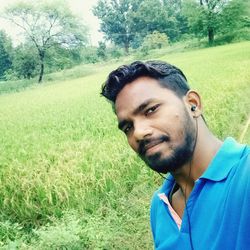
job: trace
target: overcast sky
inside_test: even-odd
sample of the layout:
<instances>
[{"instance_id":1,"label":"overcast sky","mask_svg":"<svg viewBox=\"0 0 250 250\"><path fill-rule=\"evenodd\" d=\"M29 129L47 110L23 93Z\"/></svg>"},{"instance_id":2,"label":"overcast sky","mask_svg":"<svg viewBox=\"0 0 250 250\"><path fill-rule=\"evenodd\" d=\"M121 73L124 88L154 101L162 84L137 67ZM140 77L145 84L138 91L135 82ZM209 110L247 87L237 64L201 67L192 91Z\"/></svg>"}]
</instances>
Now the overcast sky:
<instances>
[{"instance_id":1,"label":"overcast sky","mask_svg":"<svg viewBox=\"0 0 250 250\"><path fill-rule=\"evenodd\" d=\"M93 15L91 10L93 6L95 6L98 0L66 0L68 3L73 12L74 13L79 16L83 19L85 24L88 26L92 44L97 46L98 42L102 39L102 35L99 31L98 33L99 25L99 20ZM14 44L17 44L19 40L18 37L18 33L16 27L12 24L8 23L5 19L0 18L0 29L4 29L7 33L7 34L13 38ZM21 0L0 0L0 12L2 12L5 7ZM30 0L26 1L30 3Z\"/></svg>"}]
</instances>

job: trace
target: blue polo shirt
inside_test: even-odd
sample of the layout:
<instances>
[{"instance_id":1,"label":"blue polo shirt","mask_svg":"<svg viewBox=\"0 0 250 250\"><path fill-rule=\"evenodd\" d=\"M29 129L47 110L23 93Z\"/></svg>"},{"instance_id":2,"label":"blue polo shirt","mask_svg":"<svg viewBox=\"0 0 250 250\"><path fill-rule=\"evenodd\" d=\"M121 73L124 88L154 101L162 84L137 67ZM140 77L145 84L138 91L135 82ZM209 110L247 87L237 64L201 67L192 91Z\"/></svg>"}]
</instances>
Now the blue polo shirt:
<instances>
[{"instance_id":1,"label":"blue polo shirt","mask_svg":"<svg viewBox=\"0 0 250 250\"><path fill-rule=\"evenodd\" d=\"M163 185L154 195L152 200L150 218L155 247L158 250L165 250L169 249L174 250L191 250L190 235L192 239L193 249L198 250L245 250L250 249L250 147L238 144L233 138L227 138L217 153L204 173L196 182L187 202L182 219L181 229L179 229L169 210L168 205L159 198L157 194L164 193L168 196L174 184L174 179L171 175L164 181Z\"/></svg>"}]
</instances>

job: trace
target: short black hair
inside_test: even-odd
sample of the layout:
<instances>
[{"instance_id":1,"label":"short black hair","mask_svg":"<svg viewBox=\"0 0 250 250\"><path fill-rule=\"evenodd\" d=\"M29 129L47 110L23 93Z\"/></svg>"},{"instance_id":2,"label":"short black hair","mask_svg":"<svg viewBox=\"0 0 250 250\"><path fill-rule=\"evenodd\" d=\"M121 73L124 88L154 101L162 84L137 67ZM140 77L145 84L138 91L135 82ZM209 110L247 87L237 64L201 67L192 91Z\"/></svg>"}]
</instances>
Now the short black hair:
<instances>
[{"instance_id":1,"label":"short black hair","mask_svg":"<svg viewBox=\"0 0 250 250\"><path fill-rule=\"evenodd\" d=\"M182 97L188 92L190 88L187 82L187 79L183 72L178 68L168 63L161 61L150 61L144 62L140 61L136 61L128 65L123 65L118 68L110 73L106 81L102 86L101 95L102 95L112 102L115 103L117 96L126 84L130 83L140 77L146 76L158 80L160 85L169 89L173 91L177 96Z\"/></svg>"}]
</instances>

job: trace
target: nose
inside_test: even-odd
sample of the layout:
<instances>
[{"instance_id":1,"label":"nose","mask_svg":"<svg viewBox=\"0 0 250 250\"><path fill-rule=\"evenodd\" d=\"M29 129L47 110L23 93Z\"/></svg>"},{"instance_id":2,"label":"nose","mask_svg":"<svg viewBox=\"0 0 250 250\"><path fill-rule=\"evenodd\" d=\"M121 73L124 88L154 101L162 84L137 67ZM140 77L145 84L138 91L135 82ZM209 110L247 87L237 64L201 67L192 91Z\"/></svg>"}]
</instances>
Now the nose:
<instances>
[{"instance_id":1,"label":"nose","mask_svg":"<svg viewBox=\"0 0 250 250\"><path fill-rule=\"evenodd\" d=\"M140 122L138 122L134 124L134 140L135 138L136 142L138 142L152 135L152 129L148 124Z\"/></svg>"}]
</instances>

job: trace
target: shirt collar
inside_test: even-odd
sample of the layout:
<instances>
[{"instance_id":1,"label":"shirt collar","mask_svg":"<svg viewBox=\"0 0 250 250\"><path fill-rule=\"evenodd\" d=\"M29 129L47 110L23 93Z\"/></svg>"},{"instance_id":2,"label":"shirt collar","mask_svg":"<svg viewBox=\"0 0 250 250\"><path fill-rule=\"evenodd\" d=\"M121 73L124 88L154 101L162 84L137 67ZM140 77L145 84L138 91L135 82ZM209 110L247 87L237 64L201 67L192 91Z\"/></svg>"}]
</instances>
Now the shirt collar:
<instances>
[{"instance_id":1,"label":"shirt collar","mask_svg":"<svg viewBox=\"0 0 250 250\"><path fill-rule=\"evenodd\" d=\"M247 146L245 145L238 144L233 138L229 137L224 142L210 163L208 167L201 177L199 178L202 179L208 179L214 181L220 181L226 178L231 170L239 160L242 157L243 153Z\"/></svg>"},{"instance_id":2,"label":"shirt collar","mask_svg":"<svg viewBox=\"0 0 250 250\"><path fill-rule=\"evenodd\" d=\"M239 160L242 157L243 153L247 146L245 145L238 144L233 138L229 137L223 142L223 143L214 157L206 170L200 178L204 179L208 179L214 181L220 181L226 178L227 178L228 175L230 171ZM158 192L168 194L173 186L173 184L176 182L171 174L169 174L161 187Z\"/></svg>"}]
</instances>

